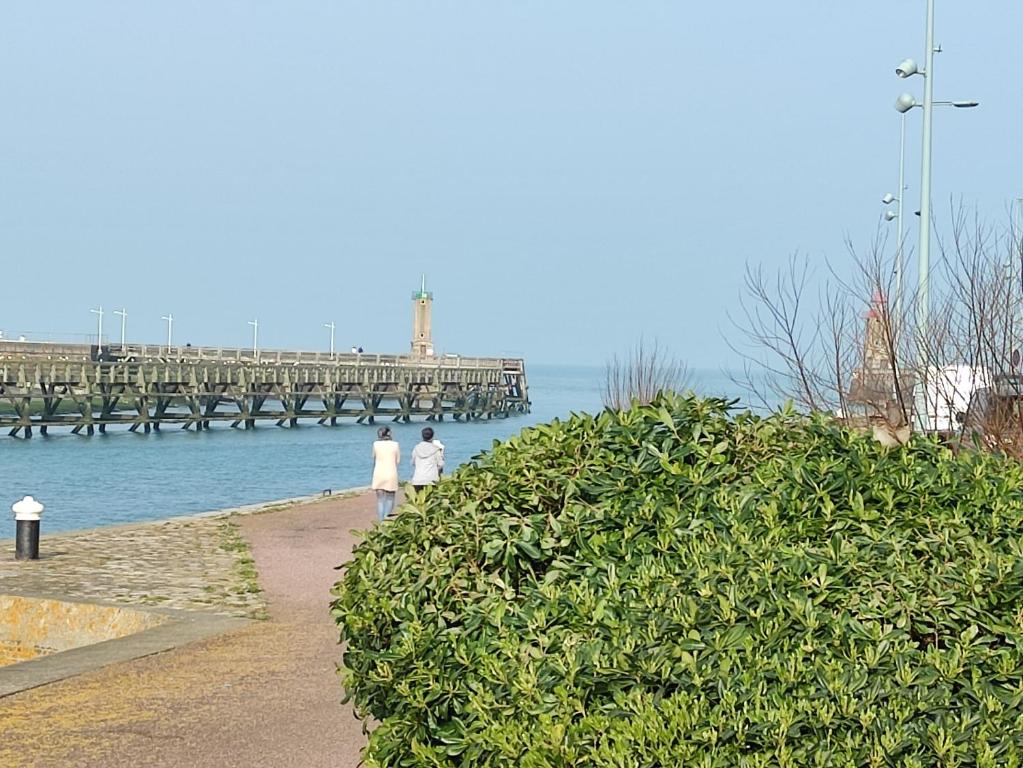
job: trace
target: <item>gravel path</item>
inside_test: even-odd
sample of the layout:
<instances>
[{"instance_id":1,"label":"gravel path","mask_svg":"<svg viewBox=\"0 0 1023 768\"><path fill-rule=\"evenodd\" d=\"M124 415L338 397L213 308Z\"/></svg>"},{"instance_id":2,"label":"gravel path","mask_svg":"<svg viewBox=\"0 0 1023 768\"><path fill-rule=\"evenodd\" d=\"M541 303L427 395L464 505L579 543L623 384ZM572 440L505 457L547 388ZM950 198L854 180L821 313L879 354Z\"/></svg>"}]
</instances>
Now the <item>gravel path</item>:
<instances>
[{"instance_id":1,"label":"gravel path","mask_svg":"<svg viewBox=\"0 0 1023 768\"><path fill-rule=\"evenodd\" d=\"M349 707L340 704L342 693L334 667L340 658L336 632L329 616L329 589L339 575L333 568L348 558L356 540L349 530L370 526L376 513L370 493L234 519L251 546L271 619L170 652L117 665L0 700L0 766L110 768L144 766L156 768L221 768L260 766L271 768L355 768L365 738Z\"/></svg>"}]
</instances>

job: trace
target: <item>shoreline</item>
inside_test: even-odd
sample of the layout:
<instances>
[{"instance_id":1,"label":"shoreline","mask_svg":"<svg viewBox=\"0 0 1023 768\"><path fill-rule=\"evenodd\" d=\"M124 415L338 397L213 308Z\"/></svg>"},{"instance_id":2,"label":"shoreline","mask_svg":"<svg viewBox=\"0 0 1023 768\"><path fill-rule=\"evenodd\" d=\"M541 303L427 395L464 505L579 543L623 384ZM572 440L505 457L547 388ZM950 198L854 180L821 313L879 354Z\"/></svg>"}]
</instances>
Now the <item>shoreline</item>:
<instances>
[{"instance_id":1,"label":"shoreline","mask_svg":"<svg viewBox=\"0 0 1023 768\"><path fill-rule=\"evenodd\" d=\"M369 486L357 486L331 491L330 495L321 493L286 498L180 515L176 515L132 522L115 523L55 532L47 534L45 528L45 511L43 517L40 535L40 540L50 540L83 535L99 531L120 531L173 522L182 522L199 519L249 515L309 504L326 499L355 495L369 490ZM15 536L0 538L0 547L14 543Z\"/></svg>"}]
</instances>

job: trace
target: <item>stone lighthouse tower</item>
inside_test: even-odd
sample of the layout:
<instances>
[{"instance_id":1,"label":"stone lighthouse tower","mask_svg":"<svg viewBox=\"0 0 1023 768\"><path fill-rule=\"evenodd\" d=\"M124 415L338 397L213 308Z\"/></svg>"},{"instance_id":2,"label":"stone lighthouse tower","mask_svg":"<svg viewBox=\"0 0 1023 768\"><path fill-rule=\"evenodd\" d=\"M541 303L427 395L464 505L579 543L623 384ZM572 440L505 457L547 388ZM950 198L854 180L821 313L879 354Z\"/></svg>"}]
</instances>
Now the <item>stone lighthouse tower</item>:
<instances>
[{"instance_id":1,"label":"stone lighthouse tower","mask_svg":"<svg viewBox=\"0 0 1023 768\"><path fill-rule=\"evenodd\" d=\"M411 343L411 352L413 357L432 357L434 353L431 325L432 303L433 297L431 292L427 292L425 286L425 275L423 275L421 289L412 295L413 307L413 333Z\"/></svg>"}]
</instances>

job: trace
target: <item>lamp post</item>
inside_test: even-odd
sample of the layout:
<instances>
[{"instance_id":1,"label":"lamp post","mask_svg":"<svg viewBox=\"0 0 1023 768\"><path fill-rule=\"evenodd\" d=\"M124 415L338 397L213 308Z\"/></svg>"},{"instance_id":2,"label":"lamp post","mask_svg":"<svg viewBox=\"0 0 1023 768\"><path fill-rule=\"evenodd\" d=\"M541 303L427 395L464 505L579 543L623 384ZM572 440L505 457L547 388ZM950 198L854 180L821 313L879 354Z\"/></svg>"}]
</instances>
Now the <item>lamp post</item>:
<instances>
[{"instance_id":1,"label":"lamp post","mask_svg":"<svg viewBox=\"0 0 1023 768\"><path fill-rule=\"evenodd\" d=\"M898 196L888 193L881 200L886 206L894 202L898 203L896 212L886 211L885 216L886 221L897 220L896 278L896 307L897 315L900 319L904 317L904 279L905 274L904 251L903 207L905 191L905 151L906 117L911 108L922 107L910 94L904 93L896 99L895 108L900 114L900 147ZM980 105L977 101L959 100L955 101L936 101L933 105L950 106L957 108L972 108Z\"/></svg>"},{"instance_id":2,"label":"lamp post","mask_svg":"<svg viewBox=\"0 0 1023 768\"><path fill-rule=\"evenodd\" d=\"M1017 215L1016 221L1014 245L1018 256L1020 260L1021 278L1021 289L1023 289L1023 197L1015 199Z\"/></svg>"},{"instance_id":3,"label":"lamp post","mask_svg":"<svg viewBox=\"0 0 1023 768\"><path fill-rule=\"evenodd\" d=\"M173 321L174 319L172 314L168 312L168 315L162 317L161 319L167 322L167 351L169 355L172 343L172 333Z\"/></svg>"},{"instance_id":4,"label":"lamp post","mask_svg":"<svg viewBox=\"0 0 1023 768\"><path fill-rule=\"evenodd\" d=\"M128 313L123 307L121 310L115 310L114 314L121 317L121 326L120 343L123 350L126 338L126 320Z\"/></svg>"},{"instance_id":5,"label":"lamp post","mask_svg":"<svg viewBox=\"0 0 1023 768\"><path fill-rule=\"evenodd\" d=\"M896 276L895 292L896 296L896 312L900 322L904 316L904 278L905 268L903 252L904 243L903 224L903 202L906 189L904 177L905 173L905 145L906 115L907 109L901 113L898 196L896 197L889 193L882 198L882 202L887 205L894 201L898 203L896 214L886 210L885 219L891 221L894 217L897 221Z\"/></svg>"},{"instance_id":6,"label":"lamp post","mask_svg":"<svg viewBox=\"0 0 1023 768\"><path fill-rule=\"evenodd\" d=\"M929 312L930 262L932 141L934 67L934 54L941 50L934 45L934 0L927 0L925 32L925 52L924 69L920 69L913 59L905 59L896 67L895 74L904 79L916 75L924 77L924 97L921 106L923 114L921 177L920 227L918 249L917 362L922 385L919 392L922 398L923 408L918 410L926 429L928 418L927 372L928 364L926 346L928 335ZM906 111L917 105L911 96L907 102L901 96L896 108L903 102Z\"/></svg>"},{"instance_id":7,"label":"lamp post","mask_svg":"<svg viewBox=\"0 0 1023 768\"><path fill-rule=\"evenodd\" d=\"M253 355L256 356L258 355L258 326L259 328L258 318L248 322L249 325L253 327Z\"/></svg>"},{"instance_id":8,"label":"lamp post","mask_svg":"<svg viewBox=\"0 0 1023 768\"><path fill-rule=\"evenodd\" d=\"M331 322L323 325L330 330L330 347L329 345L331 359L333 358L335 353L335 324L332 320Z\"/></svg>"},{"instance_id":9,"label":"lamp post","mask_svg":"<svg viewBox=\"0 0 1023 768\"><path fill-rule=\"evenodd\" d=\"M934 62L934 0L927 0L927 8L925 34L925 60L924 69L920 70L912 59L905 59L896 69L896 74L901 78L906 78L919 74L924 78L923 123L922 141L920 227L918 250L918 304L917 321L920 345L926 336L926 329L929 319L929 292L931 175ZM906 110L915 106L915 102L909 105Z\"/></svg>"},{"instance_id":10,"label":"lamp post","mask_svg":"<svg viewBox=\"0 0 1023 768\"><path fill-rule=\"evenodd\" d=\"M1007 285L1011 341L1013 352L1012 362L1014 367L1018 367L1020 352L1017 339L1016 332L1020 326L1019 307L1023 302L1023 198L1015 198L1013 202L1013 209L1010 224L1010 240L1009 255L1006 266ZM1017 287L1021 291L1017 300Z\"/></svg>"},{"instance_id":11,"label":"lamp post","mask_svg":"<svg viewBox=\"0 0 1023 768\"><path fill-rule=\"evenodd\" d=\"M90 312L97 315L98 320L97 333L97 350L102 348L103 318L104 312L102 306L101 306L96 309L90 309Z\"/></svg>"}]
</instances>

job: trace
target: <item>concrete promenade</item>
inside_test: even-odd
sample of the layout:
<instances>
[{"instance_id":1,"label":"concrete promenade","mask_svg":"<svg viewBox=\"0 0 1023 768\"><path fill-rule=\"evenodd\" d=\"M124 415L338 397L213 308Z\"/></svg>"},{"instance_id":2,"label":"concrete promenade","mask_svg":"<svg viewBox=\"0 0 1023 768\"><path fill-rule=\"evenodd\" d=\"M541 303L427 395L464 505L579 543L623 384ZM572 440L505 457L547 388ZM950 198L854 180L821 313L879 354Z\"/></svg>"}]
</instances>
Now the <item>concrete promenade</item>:
<instances>
[{"instance_id":1,"label":"concrete promenade","mask_svg":"<svg viewBox=\"0 0 1023 768\"><path fill-rule=\"evenodd\" d=\"M69 553L64 573L77 572L82 591L90 592L126 581L115 574L132 571L130 587L120 587L119 601L158 605L248 615L263 611L261 599L246 589L247 578L236 560L224 561L200 574L194 564L210 560L178 546L197 539L195 525L208 533L220 531L227 522L229 543L233 527L250 544L269 619L163 653L114 665L0 699L0 766L80 766L84 768L266 766L270 768L355 768L365 738L349 707L340 704L342 693L335 669L341 655L329 613L330 587L339 576L334 567L347 559L356 540L349 530L369 527L376 516L371 494L333 498L254 515L132 527L134 543L151 542L137 551L153 569L151 583L136 574L147 569L121 565L107 570L113 581L88 586L87 568L71 568ZM29 586L25 573L12 577L6 568L0 572L0 591ZM161 526L168 549L158 554ZM76 537L67 536L69 552Z\"/></svg>"}]
</instances>

